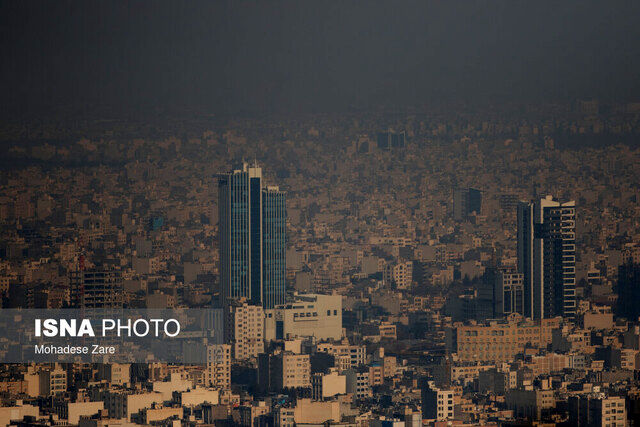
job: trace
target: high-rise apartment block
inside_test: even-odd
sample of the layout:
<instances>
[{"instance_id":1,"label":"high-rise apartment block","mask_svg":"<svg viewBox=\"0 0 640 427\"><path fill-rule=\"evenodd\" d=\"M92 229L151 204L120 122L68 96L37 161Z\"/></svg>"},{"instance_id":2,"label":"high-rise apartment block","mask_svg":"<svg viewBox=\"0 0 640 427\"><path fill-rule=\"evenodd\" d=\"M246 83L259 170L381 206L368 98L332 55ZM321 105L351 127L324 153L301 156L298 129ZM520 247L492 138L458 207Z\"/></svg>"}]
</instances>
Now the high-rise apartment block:
<instances>
[{"instance_id":1,"label":"high-rise apartment block","mask_svg":"<svg viewBox=\"0 0 640 427\"><path fill-rule=\"evenodd\" d=\"M225 308L226 312L224 329L225 333L225 342L232 346L232 357L236 360L245 360L250 358L254 358L264 351L264 311L261 305L251 305L245 302L237 301L231 301L229 305Z\"/></svg>"},{"instance_id":2,"label":"high-rise apartment block","mask_svg":"<svg viewBox=\"0 0 640 427\"><path fill-rule=\"evenodd\" d=\"M518 269L523 275L524 299L524 316L536 319L552 317L560 315L569 318L575 318L577 307L575 284L575 254L576 250L575 237L575 201L563 203L554 200L551 196L532 202L521 202L518 206L518 220L517 243Z\"/></svg>"},{"instance_id":3,"label":"high-rise apartment block","mask_svg":"<svg viewBox=\"0 0 640 427\"><path fill-rule=\"evenodd\" d=\"M266 308L272 308L285 302L286 266L285 268L286 250L286 200L285 193L279 190L278 186L268 186L262 192L262 216L263 278L262 305Z\"/></svg>"},{"instance_id":4,"label":"high-rise apartment block","mask_svg":"<svg viewBox=\"0 0 640 427\"><path fill-rule=\"evenodd\" d=\"M206 349L207 354L207 362L205 378L206 384L216 388L221 388L226 389L230 388L231 372L231 346L226 344L216 344L212 345L208 345Z\"/></svg>"},{"instance_id":5,"label":"high-rise apartment block","mask_svg":"<svg viewBox=\"0 0 640 427\"><path fill-rule=\"evenodd\" d=\"M286 269L285 264L286 215L285 194L276 187L262 187L262 168L244 163L242 169L234 170L228 173L217 175L219 195L218 205L219 216L220 283L223 303L231 299L243 298L252 303L261 305L265 308L271 308L285 302Z\"/></svg>"}]
</instances>

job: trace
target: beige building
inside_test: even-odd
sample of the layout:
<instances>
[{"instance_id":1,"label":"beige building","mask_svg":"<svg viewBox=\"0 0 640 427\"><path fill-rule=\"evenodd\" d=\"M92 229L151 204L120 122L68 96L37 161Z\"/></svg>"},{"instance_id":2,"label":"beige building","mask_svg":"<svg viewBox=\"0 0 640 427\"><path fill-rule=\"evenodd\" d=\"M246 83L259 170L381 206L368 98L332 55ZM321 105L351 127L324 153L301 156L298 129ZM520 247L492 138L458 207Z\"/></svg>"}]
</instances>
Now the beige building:
<instances>
[{"instance_id":1,"label":"beige building","mask_svg":"<svg viewBox=\"0 0 640 427\"><path fill-rule=\"evenodd\" d=\"M640 367L640 351L632 349L620 349L620 368L633 371Z\"/></svg>"},{"instance_id":2,"label":"beige building","mask_svg":"<svg viewBox=\"0 0 640 427\"><path fill-rule=\"evenodd\" d=\"M260 354L258 362L258 379L259 385L262 390L269 390L276 391L285 388L306 388L311 386L310 362L310 358L308 354L297 354L285 351L273 354Z\"/></svg>"},{"instance_id":3,"label":"beige building","mask_svg":"<svg viewBox=\"0 0 640 427\"><path fill-rule=\"evenodd\" d=\"M384 266L383 279L385 285L389 286L393 284L400 289L406 289L410 287L412 283L412 278L413 264L410 260L405 262L390 263Z\"/></svg>"},{"instance_id":4,"label":"beige building","mask_svg":"<svg viewBox=\"0 0 640 427\"><path fill-rule=\"evenodd\" d=\"M264 352L264 311L262 306L254 305L250 305L245 302L236 302L229 305L225 314L225 342L231 345L232 349L232 357L236 360L243 360L257 357L260 353Z\"/></svg>"},{"instance_id":5,"label":"beige building","mask_svg":"<svg viewBox=\"0 0 640 427\"><path fill-rule=\"evenodd\" d=\"M344 344L324 343L320 343L316 345L316 352L324 352L333 355L335 359L335 364L338 368L340 372L360 366L366 362L366 346Z\"/></svg>"},{"instance_id":6,"label":"beige building","mask_svg":"<svg viewBox=\"0 0 640 427\"><path fill-rule=\"evenodd\" d=\"M259 425L260 417L267 415L271 412L271 407L267 405L265 401L258 401L238 407L233 413L234 421L237 425L245 427L253 427Z\"/></svg>"},{"instance_id":7,"label":"beige building","mask_svg":"<svg viewBox=\"0 0 640 427\"><path fill-rule=\"evenodd\" d=\"M104 402L104 409L108 411L109 417L119 419L125 418L130 422L132 415L136 414L145 408L150 408L155 404L160 404L164 401L162 394L154 392L135 392L115 390L105 390L97 389L91 391L91 400L94 401Z\"/></svg>"},{"instance_id":8,"label":"beige building","mask_svg":"<svg viewBox=\"0 0 640 427\"><path fill-rule=\"evenodd\" d=\"M511 390L506 393L505 400L508 409L513 410L516 417L523 417L536 420L540 419L543 410L555 407L555 399L553 390L517 389L519 390Z\"/></svg>"},{"instance_id":9,"label":"beige building","mask_svg":"<svg viewBox=\"0 0 640 427\"><path fill-rule=\"evenodd\" d=\"M107 381L110 385L119 385L124 386L130 383L130 364L109 363L111 364L100 364L98 367L98 379Z\"/></svg>"},{"instance_id":10,"label":"beige building","mask_svg":"<svg viewBox=\"0 0 640 427\"><path fill-rule=\"evenodd\" d=\"M64 393L67 389L67 371L57 366L53 369L49 370L43 370L38 373L39 381L40 395L45 396L49 396Z\"/></svg>"},{"instance_id":11,"label":"beige building","mask_svg":"<svg viewBox=\"0 0 640 427\"><path fill-rule=\"evenodd\" d=\"M132 259L132 267L135 272L139 274L155 274L160 268L160 260L155 257L137 257L133 256Z\"/></svg>"},{"instance_id":12,"label":"beige building","mask_svg":"<svg viewBox=\"0 0 640 427\"><path fill-rule=\"evenodd\" d=\"M346 391L351 394L357 399L366 399L372 397L372 393L370 375L369 369L365 367L361 367L357 369L350 369L344 372L346 379Z\"/></svg>"},{"instance_id":13,"label":"beige building","mask_svg":"<svg viewBox=\"0 0 640 427\"><path fill-rule=\"evenodd\" d=\"M230 388L231 354L231 346L226 344L219 344L215 345L207 345L207 366L205 380L206 384L216 388Z\"/></svg>"},{"instance_id":14,"label":"beige building","mask_svg":"<svg viewBox=\"0 0 640 427\"><path fill-rule=\"evenodd\" d=\"M57 412L60 418L67 420L69 424L77 425L81 416L89 416L97 414L104 409L104 402L68 402L57 408Z\"/></svg>"},{"instance_id":15,"label":"beige building","mask_svg":"<svg viewBox=\"0 0 640 427\"><path fill-rule=\"evenodd\" d=\"M423 419L438 421L443 421L452 420L454 417L454 394L453 390L438 389L432 381L425 381L422 385L422 413Z\"/></svg>"},{"instance_id":16,"label":"beige building","mask_svg":"<svg viewBox=\"0 0 640 427\"><path fill-rule=\"evenodd\" d=\"M281 376L282 388L287 388L310 387L310 364L309 355L305 354L298 354L282 353L280 358L276 359L281 362L276 364L279 369L275 371L281 370Z\"/></svg>"},{"instance_id":17,"label":"beige building","mask_svg":"<svg viewBox=\"0 0 640 427\"><path fill-rule=\"evenodd\" d=\"M480 372L488 370L496 366L491 364L469 363L463 363L458 365L452 365L450 369L451 381L456 383L460 382L465 385L471 383L479 377Z\"/></svg>"},{"instance_id":18,"label":"beige building","mask_svg":"<svg viewBox=\"0 0 640 427\"><path fill-rule=\"evenodd\" d=\"M481 324L457 324L446 330L446 338L449 351L456 353L459 361L480 361L503 362L510 361L517 354L522 352L527 345L536 348L545 347L552 342L552 331L560 327L563 319L559 318L544 319L536 321L526 320L522 321L519 315L514 314L508 317L506 321L492 321Z\"/></svg>"},{"instance_id":19,"label":"beige building","mask_svg":"<svg viewBox=\"0 0 640 427\"><path fill-rule=\"evenodd\" d=\"M582 319L583 327L588 330L591 329L612 329L614 325L613 313L609 312L588 312L583 314Z\"/></svg>"},{"instance_id":20,"label":"beige building","mask_svg":"<svg viewBox=\"0 0 640 427\"><path fill-rule=\"evenodd\" d=\"M567 368L572 368L572 357L566 354L548 353L543 355L537 355L531 356L524 365L531 369L534 376L559 372Z\"/></svg>"},{"instance_id":21,"label":"beige building","mask_svg":"<svg viewBox=\"0 0 640 427\"><path fill-rule=\"evenodd\" d=\"M568 402L569 410L569 423L572 425L622 427L626 426L626 410L624 397L607 397L603 394L594 394L587 396L574 396L570 397Z\"/></svg>"},{"instance_id":22,"label":"beige building","mask_svg":"<svg viewBox=\"0 0 640 427\"><path fill-rule=\"evenodd\" d=\"M180 420L183 416L183 407L165 407L155 406L151 408L146 408L142 409L139 415L135 417L137 422L141 424L148 425L155 422L160 422L167 419L174 418Z\"/></svg>"},{"instance_id":23,"label":"beige building","mask_svg":"<svg viewBox=\"0 0 640 427\"><path fill-rule=\"evenodd\" d=\"M17 401L15 405L6 407L0 407L0 425L4 426L8 426L11 421L22 421L25 416L30 416L38 419L40 415L38 406L28 405L22 403L22 401Z\"/></svg>"},{"instance_id":24,"label":"beige building","mask_svg":"<svg viewBox=\"0 0 640 427\"><path fill-rule=\"evenodd\" d=\"M384 347L380 347L377 352L373 356L373 361L378 363L382 366L383 370L383 377L386 378L395 376L397 369L397 361L395 356L389 356L385 355L385 351Z\"/></svg>"},{"instance_id":25,"label":"beige building","mask_svg":"<svg viewBox=\"0 0 640 427\"><path fill-rule=\"evenodd\" d=\"M176 373L171 373L168 381L152 381L152 390L155 392L161 393L164 401L170 401L173 397L173 393L185 391L193 388L194 384L193 380L185 378L186 375L175 372Z\"/></svg>"},{"instance_id":26,"label":"beige building","mask_svg":"<svg viewBox=\"0 0 640 427\"><path fill-rule=\"evenodd\" d=\"M271 340L301 337L314 337L319 340L331 339L338 340L342 338L342 295L305 294L296 296L294 302L282 305L270 310L265 310L265 340Z\"/></svg>"},{"instance_id":27,"label":"beige building","mask_svg":"<svg viewBox=\"0 0 640 427\"><path fill-rule=\"evenodd\" d=\"M340 375L336 370L326 374L316 373L311 377L312 389L312 397L316 400L322 400L337 395L346 393L346 376Z\"/></svg>"},{"instance_id":28,"label":"beige building","mask_svg":"<svg viewBox=\"0 0 640 427\"><path fill-rule=\"evenodd\" d=\"M275 416L276 425L283 427L288 426L294 427L295 425L308 424L322 425L328 421L334 422L338 423L341 419L340 400L324 401L313 401L309 399L298 399L296 403L295 407L282 407L277 410Z\"/></svg>"},{"instance_id":29,"label":"beige building","mask_svg":"<svg viewBox=\"0 0 640 427\"><path fill-rule=\"evenodd\" d=\"M220 401L220 391L217 389L213 389L198 387L186 391L174 393L174 401L179 405L183 407L194 407L206 403L217 405Z\"/></svg>"}]
</instances>

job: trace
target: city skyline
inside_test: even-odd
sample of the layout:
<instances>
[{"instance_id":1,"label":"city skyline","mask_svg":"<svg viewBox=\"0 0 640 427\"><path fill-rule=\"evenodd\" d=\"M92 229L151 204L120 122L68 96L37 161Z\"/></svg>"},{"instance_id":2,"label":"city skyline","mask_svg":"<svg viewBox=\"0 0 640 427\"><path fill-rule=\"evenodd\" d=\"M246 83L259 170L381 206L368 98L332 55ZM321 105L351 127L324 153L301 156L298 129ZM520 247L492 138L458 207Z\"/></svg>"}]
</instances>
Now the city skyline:
<instances>
[{"instance_id":1,"label":"city skyline","mask_svg":"<svg viewBox=\"0 0 640 427\"><path fill-rule=\"evenodd\" d=\"M583 0L524 2L509 0L455 2L402 0L339 1L90 1L0 0L0 413L0 427L477 427L640 427L640 9L639 2Z\"/></svg>"}]
</instances>

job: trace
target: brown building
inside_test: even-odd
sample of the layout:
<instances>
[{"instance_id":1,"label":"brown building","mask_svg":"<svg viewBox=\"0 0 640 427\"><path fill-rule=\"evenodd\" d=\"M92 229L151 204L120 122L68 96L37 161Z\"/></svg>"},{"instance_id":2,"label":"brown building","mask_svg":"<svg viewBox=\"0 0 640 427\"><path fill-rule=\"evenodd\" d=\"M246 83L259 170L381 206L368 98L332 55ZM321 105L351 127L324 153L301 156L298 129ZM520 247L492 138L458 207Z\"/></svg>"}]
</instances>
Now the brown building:
<instances>
[{"instance_id":1,"label":"brown building","mask_svg":"<svg viewBox=\"0 0 640 427\"><path fill-rule=\"evenodd\" d=\"M492 321L480 324L457 324L447 330L446 337L448 350L457 354L460 361L481 361L502 362L512 360L515 355L521 353L527 346L535 348L545 347L552 342L552 331L561 326L562 318L543 319L538 321L522 320L520 316L514 314L503 321Z\"/></svg>"}]
</instances>

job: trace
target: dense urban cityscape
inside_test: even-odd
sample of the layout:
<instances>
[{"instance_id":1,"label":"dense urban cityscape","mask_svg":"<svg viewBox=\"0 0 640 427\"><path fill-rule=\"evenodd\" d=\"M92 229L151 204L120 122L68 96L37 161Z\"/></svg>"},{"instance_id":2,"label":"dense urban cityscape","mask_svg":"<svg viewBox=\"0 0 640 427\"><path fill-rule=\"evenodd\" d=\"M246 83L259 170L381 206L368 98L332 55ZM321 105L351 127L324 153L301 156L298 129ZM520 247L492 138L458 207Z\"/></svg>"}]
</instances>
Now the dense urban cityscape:
<instances>
[{"instance_id":1,"label":"dense urban cityscape","mask_svg":"<svg viewBox=\"0 0 640 427\"><path fill-rule=\"evenodd\" d=\"M160 309L205 308L217 313L216 332L207 347L207 364L131 363L29 363L0 365L0 424L21 426L228 425L256 426L331 425L356 426L487 425L637 425L640 415L640 304L640 234L638 188L640 184L640 104L606 104L590 99L573 103L522 107L519 112L459 107L449 110L415 109L292 116L159 118L154 121L88 120L65 126L54 120L5 122L0 134L6 150L0 180L0 287L3 309L128 308Z\"/></svg>"},{"instance_id":2,"label":"dense urban cityscape","mask_svg":"<svg viewBox=\"0 0 640 427\"><path fill-rule=\"evenodd\" d=\"M268 0L0 0L0 427L331 427L640 427L640 2L620 0L515 1L511 0Z\"/></svg>"}]
</instances>

